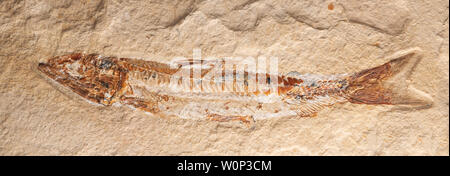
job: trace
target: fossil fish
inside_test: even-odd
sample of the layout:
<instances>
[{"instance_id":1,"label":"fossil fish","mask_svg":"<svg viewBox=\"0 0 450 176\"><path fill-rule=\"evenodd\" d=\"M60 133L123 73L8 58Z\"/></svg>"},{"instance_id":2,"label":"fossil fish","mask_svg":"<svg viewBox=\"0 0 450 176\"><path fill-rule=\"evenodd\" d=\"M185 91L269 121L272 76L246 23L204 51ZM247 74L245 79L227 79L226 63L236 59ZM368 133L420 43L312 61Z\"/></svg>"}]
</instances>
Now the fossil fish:
<instances>
[{"instance_id":1,"label":"fossil fish","mask_svg":"<svg viewBox=\"0 0 450 176\"><path fill-rule=\"evenodd\" d=\"M416 48L399 52L392 56L390 61L382 65L352 74L344 74L324 76L291 72L285 75L266 74L245 71L240 73L232 68L227 70L213 69L219 67L216 62L212 62L199 73L200 77L193 77L193 68L197 65L204 65L204 60L188 60L179 62L175 67L170 64L144 60L101 56L97 54L89 54L75 53L51 58L44 62L38 64L38 70L64 87L68 88L90 102L106 106L117 105L125 105L154 114L174 116L189 119L206 119L218 121L240 121L247 125L251 124L256 120L275 117L294 116L308 117L313 116L323 108L339 103L373 104L420 106L431 106L432 100L429 95L408 85L408 78L421 59L420 50ZM256 88L251 88L248 82L253 79L257 80ZM186 70L189 74L182 75L177 74ZM218 73L210 76L214 72Z\"/></svg>"}]
</instances>

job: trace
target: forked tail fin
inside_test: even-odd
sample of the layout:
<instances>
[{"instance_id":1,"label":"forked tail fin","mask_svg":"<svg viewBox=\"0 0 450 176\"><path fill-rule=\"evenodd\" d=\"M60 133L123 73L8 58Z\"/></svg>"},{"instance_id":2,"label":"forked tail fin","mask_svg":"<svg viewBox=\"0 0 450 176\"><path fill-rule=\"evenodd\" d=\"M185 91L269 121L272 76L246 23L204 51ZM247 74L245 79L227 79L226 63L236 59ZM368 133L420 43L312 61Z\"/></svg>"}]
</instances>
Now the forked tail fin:
<instances>
[{"instance_id":1,"label":"forked tail fin","mask_svg":"<svg viewBox=\"0 0 450 176\"><path fill-rule=\"evenodd\" d=\"M431 96L409 85L410 81L409 79L411 74L419 62L422 57L421 54L421 50L417 48L402 51L391 56L392 60L380 66L358 72L347 78L348 79L347 98L351 103L366 104L382 104L405 105L409 105L415 107L430 107L433 103Z\"/></svg>"}]
</instances>

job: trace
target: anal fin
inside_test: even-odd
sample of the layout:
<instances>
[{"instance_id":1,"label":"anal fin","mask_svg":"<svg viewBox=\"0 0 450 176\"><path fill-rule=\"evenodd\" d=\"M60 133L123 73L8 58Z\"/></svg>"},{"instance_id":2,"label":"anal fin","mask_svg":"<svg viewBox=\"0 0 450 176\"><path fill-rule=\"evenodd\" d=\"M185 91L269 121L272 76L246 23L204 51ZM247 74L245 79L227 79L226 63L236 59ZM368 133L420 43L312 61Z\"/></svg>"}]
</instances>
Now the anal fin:
<instances>
[{"instance_id":1,"label":"anal fin","mask_svg":"<svg viewBox=\"0 0 450 176\"><path fill-rule=\"evenodd\" d=\"M208 114L207 117L207 119L214 121L224 122L235 121L239 121L241 122L249 128L254 126L254 120L252 116L248 116L232 115L228 115L212 114Z\"/></svg>"},{"instance_id":2,"label":"anal fin","mask_svg":"<svg viewBox=\"0 0 450 176\"><path fill-rule=\"evenodd\" d=\"M312 117L316 116L319 111L334 104L347 101L346 100L346 99L342 97L336 96L318 96L314 98L307 100L298 101L298 103L294 104L290 103L292 104L290 105L295 105L290 109L295 111L299 117Z\"/></svg>"}]
</instances>

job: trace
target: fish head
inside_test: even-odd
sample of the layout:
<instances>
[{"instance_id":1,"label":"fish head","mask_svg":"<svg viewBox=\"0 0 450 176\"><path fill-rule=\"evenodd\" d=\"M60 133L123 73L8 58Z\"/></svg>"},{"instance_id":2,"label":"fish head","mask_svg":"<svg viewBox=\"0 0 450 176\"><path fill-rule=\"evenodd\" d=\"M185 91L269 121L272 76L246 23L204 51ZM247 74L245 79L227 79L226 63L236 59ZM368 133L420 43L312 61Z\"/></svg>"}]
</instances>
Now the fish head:
<instances>
[{"instance_id":1,"label":"fish head","mask_svg":"<svg viewBox=\"0 0 450 176\"><path fill-rule=\"evenodd\" d=\"M112 104L115 96L116 96L123 86L126 75L125 71L121 67L118 63L118 59L114 57L102 57L96 54L90 54L88 55L80 53L75 53L66 55L54 57L47 60L47 62L42 62L38 64L38 70L43 73L49 78L66 87L88 100L92 102L107 105Z\"/></svg>"}]
</instances>

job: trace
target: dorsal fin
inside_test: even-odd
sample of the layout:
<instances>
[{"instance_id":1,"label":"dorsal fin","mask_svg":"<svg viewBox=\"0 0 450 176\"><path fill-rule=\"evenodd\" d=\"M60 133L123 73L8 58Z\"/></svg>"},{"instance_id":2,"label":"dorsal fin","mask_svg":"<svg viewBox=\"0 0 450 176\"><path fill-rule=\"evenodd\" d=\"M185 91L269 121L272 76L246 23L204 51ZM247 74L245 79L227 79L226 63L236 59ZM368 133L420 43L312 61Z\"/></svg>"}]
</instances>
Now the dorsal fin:
<instances>
[{"instance_id":1,"label":"dorsal fin","mask_svg":"<svg viewBox=\"0 0 450 176\"><path fill-rule=\"evenodd\" d=\"M144 69L149 69L154 70L160 73L168 74L170 75L176 73L178 70L178 68L170 68L172 67L168 64L158 62L154 61L148 61L136 59L124 58L120 58L120 64L124 65L126 69L127 68L129 68L126 66L131 66L132 68L141 69L146 70Z\"/></svg>"}]
</instances>

